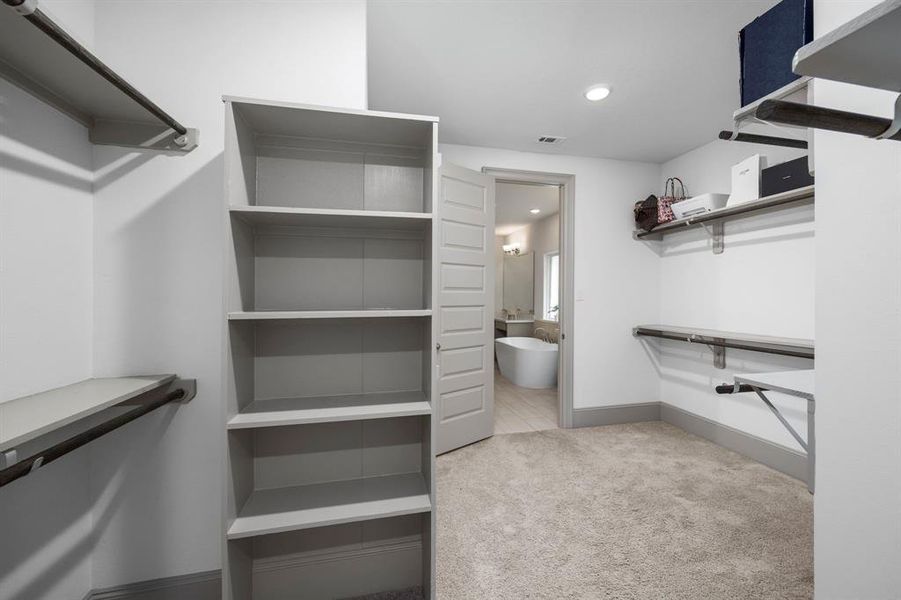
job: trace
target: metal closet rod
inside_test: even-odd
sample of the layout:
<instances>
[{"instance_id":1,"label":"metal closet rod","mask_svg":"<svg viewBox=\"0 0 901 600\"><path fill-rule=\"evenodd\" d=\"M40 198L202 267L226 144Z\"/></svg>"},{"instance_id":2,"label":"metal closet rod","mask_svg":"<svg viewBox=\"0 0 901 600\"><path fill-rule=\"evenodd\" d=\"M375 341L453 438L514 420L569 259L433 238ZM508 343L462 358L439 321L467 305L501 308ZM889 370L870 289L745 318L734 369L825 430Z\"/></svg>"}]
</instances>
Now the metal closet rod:
<instances>
[{"instance_id":1,"label":"metal closet rod","mask_svg":"<svg viewBox=\"0 0 901 600\"><path fill-rule=\"evenodd\" d=\"M725 383L714 387L717 394L748 393L756 391L754 387L747 384L739 384L737 390L735 384L727 384ZM760 391L768 391L762 389Z\"/></svg>"},{"instance_id":2,"label":"metal closet rod","mask_svg":"<svg viewBox=\"0 0 901 600\"><path fill-rule=\"evenodd\" d=\"M756 109L755 116L760 120L794 126L812 128L859 135L875 138L887 131L892 124L891 119L786 101L778 100L766 100ZM901 141L901 131L886 139Z\"/></svg>"},{"instance_id":3,"label":"metal closet rod","mask_svg":"<svg viewBox=\"0 0 901 600\"><path fill-rule=\"evenodd\" d=\"M739 133L733 138L733 131L724 130L719 132L719 139L729 141L734 141L786 147L804 149L808 149L808 143L804 140L755 134Z\"/></svg>"},{"instance_id":4,"label":"metal closet rod","mask_svg":"<svg viewBox=\"0 0 901 600\"><path fill-rule=\"evenodd\" d=\"M684 335L676 333L651 329L641 327L636 329L635 333L640 336L653 337L677 341L700 344L708 346L744 350L786 356L810 359L814 358L814 350L799 350L775 344L748 342L726 338L720 338L697 334Z\"/></svg>"},{"instance_id":5,"label":"metal closet rod","mask_svg":"<svg viewBox=\"0 0 901 600\"><path fill-rule=\"evenodd\" d=\"M139 91L109 68L98 58L74 39L38 8L34 8L33 12L21 15L67 50L73 55L169 127L182 136L187 134L188 129L172 117ZM26 5L26 0L2 0L6 4L14 9Z\"/></svg>"},{"instance_id":6,"label":"metal closet rod","mask_svg":"<svg viewBox=\"0 0 901 600\"><path fill-rule=\"evenodd\" d=\"M124 414L120 415L84 431L12 465L6 469L0 470L0 487L4 486L15 480L27 475L39 467L43 466L132 421L168 403L183 398L186 394L185 389L177 389Z\"/></svg>"}]
</instances>

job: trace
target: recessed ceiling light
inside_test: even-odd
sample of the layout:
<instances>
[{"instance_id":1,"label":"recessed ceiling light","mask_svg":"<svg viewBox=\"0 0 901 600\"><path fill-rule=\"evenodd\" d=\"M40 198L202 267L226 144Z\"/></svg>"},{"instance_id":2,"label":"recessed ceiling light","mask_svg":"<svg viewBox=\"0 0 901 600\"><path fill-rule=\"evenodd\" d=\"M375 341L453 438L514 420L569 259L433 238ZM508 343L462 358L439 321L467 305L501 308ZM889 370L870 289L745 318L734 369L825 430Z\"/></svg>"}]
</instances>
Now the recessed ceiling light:
<instances>
[{"instance_id":1,"label":"recessed ceiling light","mask_svg":"<svg viewBox=\"0 0 901 600\"><path fill-rule=\"evenodd\" d=\"M540 209L536 208L534 208L530 210L530 213L534 214L538 214L540 213Z\"/></svg>"},{"instance_id":2,"label":"recessed ceiling light","mask_svg":"<svg viewBox=\"0 0 901 600\"><path fill-rule=\"evenodd\" d=\"M584 91L584 96L590 101L596 102L605 99L611 92L610 87L605 85L595 85Z\"/></svg>"}]
</instances>

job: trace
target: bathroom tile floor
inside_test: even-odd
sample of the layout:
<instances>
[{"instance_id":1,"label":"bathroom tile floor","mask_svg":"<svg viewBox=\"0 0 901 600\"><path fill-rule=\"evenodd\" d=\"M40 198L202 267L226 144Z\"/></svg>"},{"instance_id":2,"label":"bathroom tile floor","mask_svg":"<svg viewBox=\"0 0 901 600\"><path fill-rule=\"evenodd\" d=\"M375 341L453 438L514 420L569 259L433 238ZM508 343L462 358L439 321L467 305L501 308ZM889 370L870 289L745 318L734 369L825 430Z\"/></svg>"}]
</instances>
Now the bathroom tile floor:
<instances>
[{"instance_id":1,"label":"bathroom tile floor","mask_svg":"<svg viewBox=\"0 0 901 600\"><path fill-rule=\"evenodd\" d=\"M495 427L495 434L504 434L557 429L558 408L557 389L530 389L517 386L505 378L496 369L495 374L495 411L494 415Z\"/></svg>"}]
</instances>

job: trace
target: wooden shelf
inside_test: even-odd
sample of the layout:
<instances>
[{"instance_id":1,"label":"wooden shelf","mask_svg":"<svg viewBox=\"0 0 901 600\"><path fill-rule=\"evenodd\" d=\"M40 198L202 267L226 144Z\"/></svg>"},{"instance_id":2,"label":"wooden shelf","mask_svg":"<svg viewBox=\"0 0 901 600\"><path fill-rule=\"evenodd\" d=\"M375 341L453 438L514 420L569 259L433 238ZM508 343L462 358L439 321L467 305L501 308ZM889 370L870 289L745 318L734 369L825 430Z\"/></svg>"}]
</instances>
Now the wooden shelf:
<instances>
[{"instance_id":1,"label":"wooden shelf","mask_svg":"<svg viewBox=\"0 0 901 600\"><path fill-rule=\"evenodd\" d=\"M425 230L432 222L432 213L380 211L324 209L267 206L234 206L229 209L231 215L254 225L294 226L313 227L384 229L401 230Z\"/></svg>"},{"instance_id":2,"label":"wooden shelf","mask_svg":"<svg viewBox=\"0 0 901 600\"><path fill-rule=\"evenodd\" d=\"M431 504L424 477L419 473L413 473L274 489L258 490L252 494L228 529L227 538L231 540L281 532L427 512L431 511Z\"/></svg>"},{"instance_id":3,"label":"wooden shelf","mask_svg":"<svg viewBox=\"0 0 901 600\"><path fill-rule=\"evenodd\" d=\"M229 420L227 425L228 429L241 429L358 420L424 415L431 415L431 406L422 391L398 392L300 398L268 399L254 401Z\"/></svg>"},{"instance_id":4,"label":"wooden shelf","mask_svg":"<svg viewBox=\"0 0 901 600\"><path fill-rule=\"evenodd\" d=\"M431 309L365 309L363 310L329 310L307 311L240 311L228 313L228 320L233 321L289 320L312 319L342 319L423 317L432 315Z\"/></svg>"},{"instance_id":5,"label":"wooden shelf","mask_svg":"<svg viewBox=\"0 0 901 600\"><path fill-rule=\"evenodd\" d=\"M175 375L164 375L90 379L74 384L0 403L0 452L13 448L150 391L167 385L174 381Z\"/></svg>"},{"instance_id":6,"label":"wooden shelf","mask_svg":"<svg viewBox=\"0 0 901 600\"><path fill-rule=\"evenodd\" d=\"M173 126L182 126L88 50L44 11L42 5L26 17L5 6L0 14L0 76L87 127L93 143L178 152L186 152L196 147L198 138L197 129L182 128L186 133L174 131Z\"/></svg>"},{"instance_id":7,"label":"wooden shelf","mask_svg":"<svg viewBox=\"0 0 901 600\"><path fill-rule=\"evenodd\" d=\"M849 83L880 89L901 92L901 54L898 41L901 30L901 0L887 0L799 49L793 59L793 70L801 75Z\"/></svg>"},{"instance_id":8,"label":"wooden shelf","mask_svg":"<svg viewBox=\"0 0 901 600\"><path fill-rule=\"evenodd\" d=\"M665 234L672 233L698 227L709 222L722 221L743 217L752 216L779 208L787 208L791 206L814 202L814 186L813 185L762 198L731 207L727 207L687 218L673 221L659 226L648 232L637 230L633 232L633 238L640 240L662 240Z\"/></svg>"}]
</instances>

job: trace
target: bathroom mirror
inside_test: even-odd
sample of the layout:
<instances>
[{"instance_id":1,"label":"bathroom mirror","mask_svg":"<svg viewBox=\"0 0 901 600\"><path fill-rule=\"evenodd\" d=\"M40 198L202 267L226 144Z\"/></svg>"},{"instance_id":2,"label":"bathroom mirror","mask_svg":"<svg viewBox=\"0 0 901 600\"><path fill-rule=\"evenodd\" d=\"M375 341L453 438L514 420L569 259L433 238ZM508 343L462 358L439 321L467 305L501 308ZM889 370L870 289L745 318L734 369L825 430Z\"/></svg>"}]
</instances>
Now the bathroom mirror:
<instances>
[{"instance_id":1,"label":"bathroom mirror","mask_svg":"<svg viewBox=\"0 0 901 600\"><path fill-rule=\"evenodd\" d=\"M517 309L521 312L528 313L534 309L533 302L533 292L534 254L530 252L522 255L505 255L503 262L503 306L509 313L514 314Z\"/></svg>"}]
</instances>

